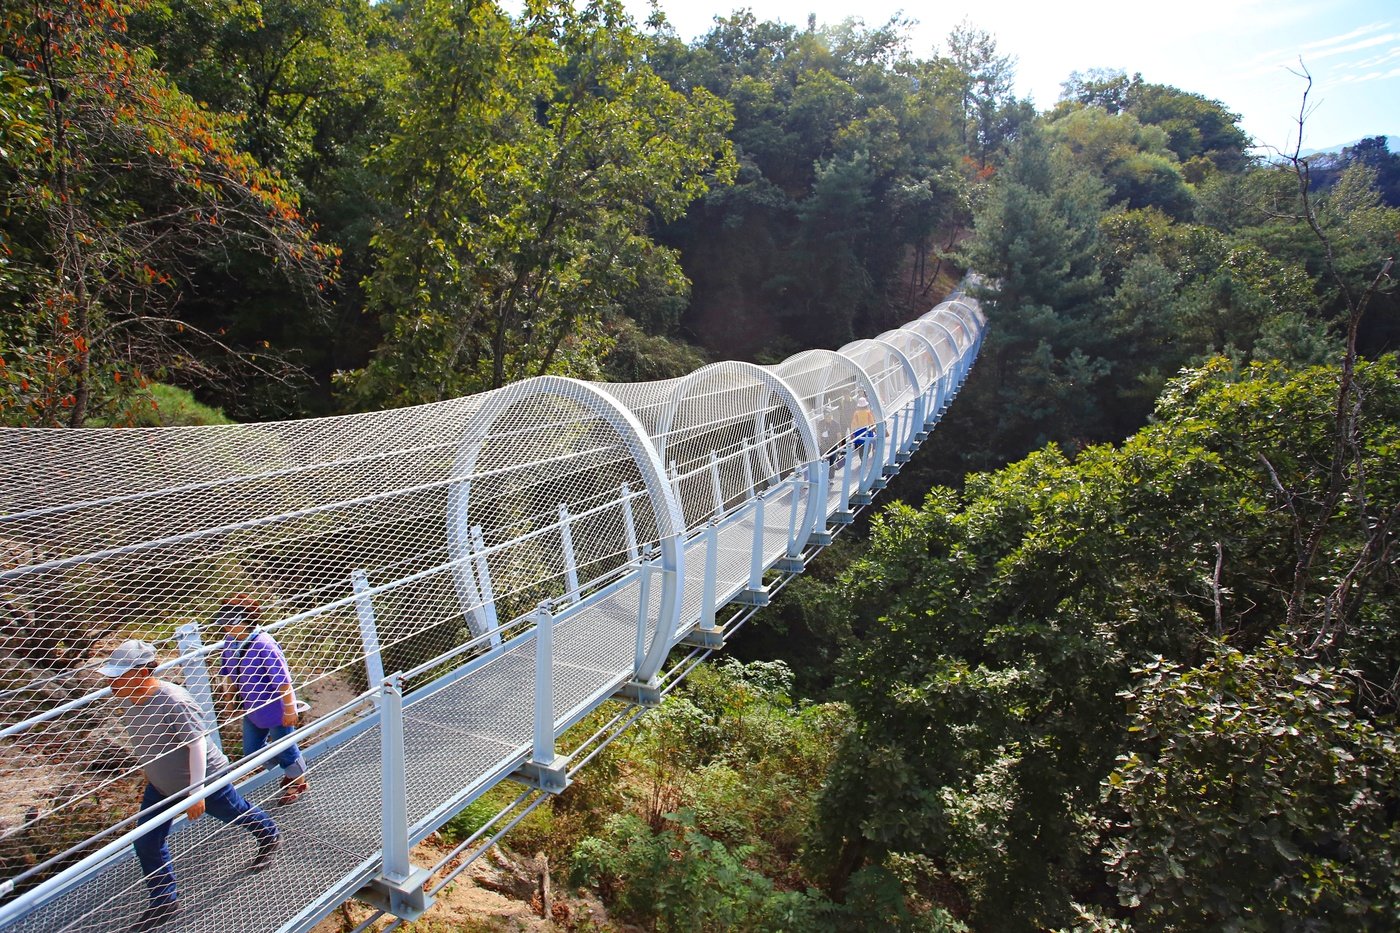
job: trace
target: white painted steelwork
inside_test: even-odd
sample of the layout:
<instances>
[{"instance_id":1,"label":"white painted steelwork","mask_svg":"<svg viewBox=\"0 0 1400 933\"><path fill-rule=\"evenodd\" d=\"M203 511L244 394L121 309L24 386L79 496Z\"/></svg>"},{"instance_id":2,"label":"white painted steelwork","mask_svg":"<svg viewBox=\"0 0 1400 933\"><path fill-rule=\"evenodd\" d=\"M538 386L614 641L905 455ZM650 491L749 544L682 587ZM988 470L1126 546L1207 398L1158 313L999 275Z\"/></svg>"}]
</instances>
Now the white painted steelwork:
<instances>
[{"instance_id":1,"label":"white painted steelwork","mask_svg":"<svg viewBox=\"0 0 1400 933\"><path fill-rule=\"evenodd\" d=\"M772 367L726 361L659 383L607 384L544 376L477 396L386 412L280 423L148 430L0 430L0 770L10 778L0 824L0 930L105 932L130 926L146 902L130 844L143 833L127 804L143 764L123 750L117 702L95 669L122 639L144 638L157 648L157 675L189 687L211 738L223 738L233 766L146 816L176 820L170 843L185 910L162 930L305 931L347 897L359 895L405 918L426 908L425 870L409 863L410 848L500 781L511 778L529 786L490 832L502 833L678 683L839 532L919 445L965 379L986 325L975 300L959 295L903 328L835 350L809 350ZM279 641L299 693L343 697L255 755L239 757L238 724L246 712L217 675L227 646L210 621L223 604L242 606L255 627ZM295 741L304 746L314 791L294 808L273 811L286 836L285 851L255 883L245 876L250 837L209 817L186 822L184 808L235 781L252 801L267 804L278 792L274 775L257 772ZM565 731L616 699L628 705L566 755L555 747ZM864 401L875 427L858 433Z\"/></svg>"}]
</instances>

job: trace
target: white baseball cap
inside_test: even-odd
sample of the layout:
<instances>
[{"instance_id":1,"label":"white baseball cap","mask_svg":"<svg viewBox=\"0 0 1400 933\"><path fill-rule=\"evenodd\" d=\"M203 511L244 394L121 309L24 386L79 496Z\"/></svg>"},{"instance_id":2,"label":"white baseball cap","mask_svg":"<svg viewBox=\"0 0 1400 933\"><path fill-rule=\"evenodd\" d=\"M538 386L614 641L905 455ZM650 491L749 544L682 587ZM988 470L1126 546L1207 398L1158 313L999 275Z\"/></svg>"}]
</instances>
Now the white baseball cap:
<instances>
[{"instance_id":1,"label":"white baseball cap","mask_svg":"<svg viewBox=\"0 0 1400 933\"><path fill-rule=\"evenodd\" d=\"M115 678L135 669L154 665L156 658L156 648L149 643L141 640L129 640L124 642L115 649L107 662L99 668L99 673L108 678Z\"/></svg>"}]
</instances>

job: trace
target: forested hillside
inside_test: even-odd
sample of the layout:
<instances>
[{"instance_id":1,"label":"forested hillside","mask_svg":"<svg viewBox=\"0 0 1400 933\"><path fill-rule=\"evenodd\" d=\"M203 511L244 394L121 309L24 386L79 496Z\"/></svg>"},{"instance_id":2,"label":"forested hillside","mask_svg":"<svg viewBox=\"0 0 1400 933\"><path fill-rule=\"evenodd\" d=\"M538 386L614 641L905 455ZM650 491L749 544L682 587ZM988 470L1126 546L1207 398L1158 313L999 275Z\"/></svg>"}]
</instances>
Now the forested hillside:
<instances>
[{"instance_id":1,"label":"forested hillside","mask_svg":"<svg viewBox=\"0 0 1400 933\"><path fill-rule=\"evenodd\" d=\"M636 24L616 0L528 0L519 11L476 0L4 0L0 57L0 425L96 427L282 418L405 405L471 393L542 373L625 380L668 378L720 357L764 361L877 333L933 306L968 269L979 272L990 331L972 378L926 448L893 484L901 503L841 540L733 646L744 660L707 670L517 831L624 921L659 930L1400 929L1400 591L1396 551L1400 519L1400 307L1389 264L1400 244L1400 160L1383 136L1313 160L1258 157L1227 100L1069 61L1061 100L1041 109L1013 94L1014 52L967 23L936 49L911 49L905 22L784 25L735 11L687 43L660 18Z\"/></svg>"}]
</instances>

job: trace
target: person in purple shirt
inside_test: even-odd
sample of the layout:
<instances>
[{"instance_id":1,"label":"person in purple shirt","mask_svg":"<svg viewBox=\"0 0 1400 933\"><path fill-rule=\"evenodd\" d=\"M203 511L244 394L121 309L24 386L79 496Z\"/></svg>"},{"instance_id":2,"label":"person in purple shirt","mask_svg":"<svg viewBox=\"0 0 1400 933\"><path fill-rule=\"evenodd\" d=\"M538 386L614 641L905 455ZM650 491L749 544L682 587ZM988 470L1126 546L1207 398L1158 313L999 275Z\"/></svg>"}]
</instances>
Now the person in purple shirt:
<instances>
[{"instance_id":1,"label":"person in purple shirt","mask_svg":"<svg viewBox=\"0 0 1400 933\"><path fill-rule=\"evenodd\" d=\"M237 595L224 601L212 620L224 635L219 672L233 683L243 710L243 755L250 755L292 732L300 720L289 667L280 647L271 635L256 629L261 610L260 604L249 596ZM292 804L311 788L305 777L305 760L294 742L274 758L273 762L283 768L282 792L278 799L280 805Z\"/></svg>"}]
</instances>

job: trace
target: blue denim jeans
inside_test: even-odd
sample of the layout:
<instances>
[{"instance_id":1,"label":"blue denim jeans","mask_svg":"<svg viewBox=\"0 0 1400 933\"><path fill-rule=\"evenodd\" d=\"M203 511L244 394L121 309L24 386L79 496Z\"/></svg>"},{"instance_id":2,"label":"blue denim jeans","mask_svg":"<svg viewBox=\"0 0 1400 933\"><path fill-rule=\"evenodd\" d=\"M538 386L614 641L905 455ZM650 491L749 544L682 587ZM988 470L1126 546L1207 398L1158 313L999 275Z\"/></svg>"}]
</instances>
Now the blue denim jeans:
<instances>
[{"instance_id":1,"label":"blue denim jeans","mask_svg":"<svg viewBox=\"0 0 1400 933\"><path fill-rule=\"evenodd\" d=\"M260 750L270 742L274 742L290 734L295 728L281 725L265 728L255 726L246 715L242 721L243 739L243 756L248 756ZM305 765L300 750L294 742L271 760L283 769L287 777L296 778L305 772Z\"/></svg>"},{"instance_id":2,"label":"blue denim jeans","mask_svg":"<svg viewBox=\"0 0 1400 933\"><path fill-rule=\"evenodd\" d=\"M135 840L133 844L146 881L152 904L175 903L177 896L176 878L168 843L171 821L167 820L157 825L152 825L146 833ZM225 786L205 799L206 812L224 823L235 824L248 830L263 844L275 839L279 833L276 824L266 812L252 805L232 786ZM147 782L142 801L143 812L169 799L152 785ZM138 824L147 824L155 814L149 813L138 819Z\"/></svg>"}]
</instances>

